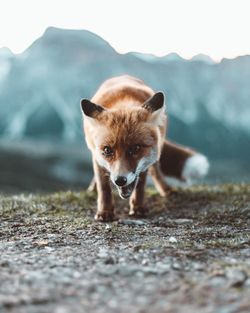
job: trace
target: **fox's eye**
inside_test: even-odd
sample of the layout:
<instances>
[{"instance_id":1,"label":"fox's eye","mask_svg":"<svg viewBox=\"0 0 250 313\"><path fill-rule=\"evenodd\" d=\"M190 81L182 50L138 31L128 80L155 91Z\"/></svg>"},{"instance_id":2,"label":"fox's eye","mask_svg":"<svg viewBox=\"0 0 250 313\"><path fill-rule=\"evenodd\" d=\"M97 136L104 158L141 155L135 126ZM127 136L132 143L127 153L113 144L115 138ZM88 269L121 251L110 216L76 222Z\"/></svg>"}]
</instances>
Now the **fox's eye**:
<instances>
[{"instance_id":1,"label":"fox's eye","mask_svg":"<svg viewBox=\"0 0 250 313\"><path fill-rule=\"evenodd\" d=\"M128 151L128 154L132 156L132 155L136 155L139 151L141 147L139 144L137 144L130 146L130 147Z\"/></svg>"},{"instance_id":2,"label":"fox's eye","mask_svg":"<svg viewBox=\"0 0 250 313\"><path fill-rule=\"evenodd\" d=\"M109 146L105 146L103 149L103 154L106 156L112 156L114 153L113 149Z\"/></svg>"}]
</instances>

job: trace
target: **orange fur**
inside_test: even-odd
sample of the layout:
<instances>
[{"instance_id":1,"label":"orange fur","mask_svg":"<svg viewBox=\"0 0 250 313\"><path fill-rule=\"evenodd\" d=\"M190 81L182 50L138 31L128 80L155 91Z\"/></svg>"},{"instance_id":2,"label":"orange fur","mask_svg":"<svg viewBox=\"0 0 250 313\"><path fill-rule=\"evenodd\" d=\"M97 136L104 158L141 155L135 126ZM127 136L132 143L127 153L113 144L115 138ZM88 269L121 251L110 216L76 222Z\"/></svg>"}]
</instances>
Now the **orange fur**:
<instances>
[{"instance_id":1,"label":"orange fur","mask_svg":"<svg viewBox=\"0 0 250 313\"><path fill-rule=\"evenodd\" d=\"M127 75L109 79L101 85L91 100L83 99L81 103L84 120L84 127L86 142L92 153L95 178L98 195L98 205L96 219L102 221L112 220L114 216L114 208L109 181L111 180L117 186L119 193L122 198L130 197L130 215L139 215L144 214L143 198L147 171L148 169L161 195L168 195L169 188L163 177L163 173L168 174L166 166L160 163L166 163L165 153L171 155L171 168L169 172L181 177L181 169L186 159L196 152L180 148L164 140L167 124L167 119L163 107L163 93L156 93L142 81L136 78Z\"/></svg>"}]
</instances>

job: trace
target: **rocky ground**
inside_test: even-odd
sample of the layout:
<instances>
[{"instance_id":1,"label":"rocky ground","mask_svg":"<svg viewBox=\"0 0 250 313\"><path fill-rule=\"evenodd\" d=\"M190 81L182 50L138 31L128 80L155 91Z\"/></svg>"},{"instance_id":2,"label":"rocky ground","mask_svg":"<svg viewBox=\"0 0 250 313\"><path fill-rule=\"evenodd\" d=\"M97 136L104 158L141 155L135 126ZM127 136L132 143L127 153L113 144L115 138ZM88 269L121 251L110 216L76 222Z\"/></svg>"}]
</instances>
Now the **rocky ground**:
<instances>
[{"instance_id":1,"label":"rocky ground","mask_svg":"<svg viewBox=\"0 0 250 313\"><path fill-rule=\"evenodd\" d=\"M41 312L56 313L100 312L167 313L183 312L188 313L221 313L250 312L250 185L237 185L198 186L185 190L177 189L173 191L168 199L162 199L153 190L148 190L146 203L149 210L148 218L140 220L130 220L127 215L127 203L117 199L117 212L118 220L112 223L100 224L93 221L96 194L65 192L42 196L26 195L0 197L0 312L35 313Z\"/></svg>"}]
</instances>

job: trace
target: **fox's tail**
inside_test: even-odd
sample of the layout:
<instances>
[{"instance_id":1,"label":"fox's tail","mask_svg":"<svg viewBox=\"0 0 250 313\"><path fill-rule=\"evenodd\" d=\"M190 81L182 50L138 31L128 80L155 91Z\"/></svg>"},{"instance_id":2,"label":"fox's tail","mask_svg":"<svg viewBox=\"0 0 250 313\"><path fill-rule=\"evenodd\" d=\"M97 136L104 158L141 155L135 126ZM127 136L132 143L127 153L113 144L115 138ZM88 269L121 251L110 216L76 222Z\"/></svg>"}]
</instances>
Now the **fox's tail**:
<instances>
[{"instance_id":1,"label":"fox's tail","mask_svg":"<svg viewBox=\"0 0 250 313\"><path fill-rule=\"evenodd\" d=\"M190 184L195 180L199 179L203 177L208 173L209 167L209 162L205 156L191 149L165 140L162 150L161 156L159 161L161 170L164 175L169 177L168 181L170 184L176 179L180 182Z\"/></svg>"}]
</instances>

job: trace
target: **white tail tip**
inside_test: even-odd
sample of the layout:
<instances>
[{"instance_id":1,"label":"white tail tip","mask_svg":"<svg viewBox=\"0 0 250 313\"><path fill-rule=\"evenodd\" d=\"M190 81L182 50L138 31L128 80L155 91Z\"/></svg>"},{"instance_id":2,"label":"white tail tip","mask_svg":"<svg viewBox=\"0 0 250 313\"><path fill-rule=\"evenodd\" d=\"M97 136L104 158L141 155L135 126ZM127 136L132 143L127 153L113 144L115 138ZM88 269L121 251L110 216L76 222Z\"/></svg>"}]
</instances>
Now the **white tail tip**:
<instances>
[{"instance_id":1,"label":"white tail tip","mask_svg":"<svg viewBox=\"0 0 250 313\"><path fill-rule=\"evenodd\" d=\"M193 183L192 182L202 178L207 175L209 168L209 163L207 159L204 155L200 154L194 154L194 155L188 158L185 163L183 169L182 174L182 178L189 184Z\"/></svg>"}]
</instances>

